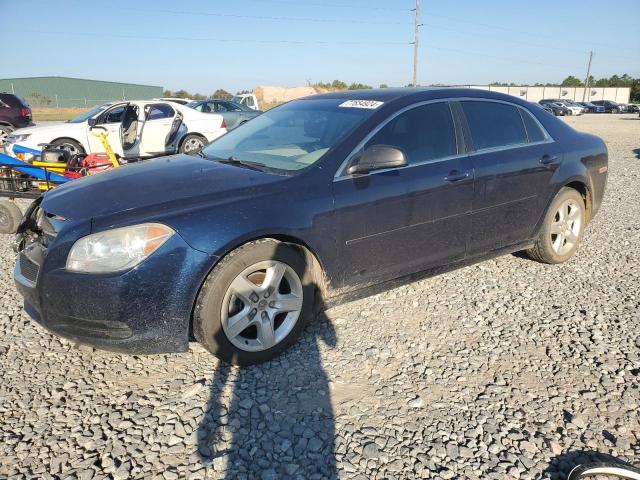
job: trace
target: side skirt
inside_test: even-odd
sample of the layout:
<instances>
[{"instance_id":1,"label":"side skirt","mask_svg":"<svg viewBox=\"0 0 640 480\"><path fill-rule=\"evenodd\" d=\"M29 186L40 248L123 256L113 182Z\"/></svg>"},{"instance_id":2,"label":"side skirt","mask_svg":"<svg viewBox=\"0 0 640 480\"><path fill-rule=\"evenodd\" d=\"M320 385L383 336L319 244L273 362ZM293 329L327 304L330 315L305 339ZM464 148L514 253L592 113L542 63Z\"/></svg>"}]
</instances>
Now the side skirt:
<instances>
[{"instance_id":1,"label":"side skirt","mask_svg":"<svg viewBox=\"0 0 640 480\"><path fill-rule=\"evenodd\" d=\"M356 287L347 291L338 292L334 291L329 293L329 297L324 300L325 308L331 308L346 303L357 300L421 280L442 274L504 255L524 250L533 247L535 241L529 240L524 242L507 246L458 261L442 266L435 267L391 280L376 284L360 287Z\"/></svg>"}]
</instances>

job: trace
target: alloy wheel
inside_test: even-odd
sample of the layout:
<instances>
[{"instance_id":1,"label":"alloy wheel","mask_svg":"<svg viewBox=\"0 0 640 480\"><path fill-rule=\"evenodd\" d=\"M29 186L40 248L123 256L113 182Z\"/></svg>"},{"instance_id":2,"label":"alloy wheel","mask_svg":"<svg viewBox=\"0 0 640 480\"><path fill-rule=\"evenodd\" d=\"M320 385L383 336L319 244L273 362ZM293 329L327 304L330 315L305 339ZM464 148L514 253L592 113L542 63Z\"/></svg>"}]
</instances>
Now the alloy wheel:
<instances>
[{"instance_id":1,"label":"alloy wheel","mask_svg":"<svg viewBox=\"0 0 640 480\"><path fill-rule=\"evenodd\" d=\"M56 147L62 150L69 151L72 156L75 155L79 153L78 149L72 144L68 143L61 143Z\"/></svg>"},{"instance_id":2,"label":"alloy wheel","mask_svg":"<svg viewBox=\"0 0 640 480\"><path fill-rule=\"evenodd\" d=\"M566 199L560 206L556 212L554 218L550 231L551 240L553 251L559 255L565 255L572 250L579 240L583 219L582 209L574 199Z\"/></svg>"},{"instance_id":3,"label":"alloy wheel","mask_svg":"<svg viewBox=\"0 0 640 480\"><path fill-rule=\"evenodd\" d=\"M301 281L297 273L287 264L273 259L254 264L243 270L231 283L227 290L222 303L221 322L223 330L229 341L236 347L244 351L257 352L269 349L283 341L295 326L301 314L303 303L303 290Z\"/></svg>"},{"instance_id":4,"label":"alloy wheel","mask_svg":"<svg viewBox=\"0 0 640 480\"><path fill-rule=\"evenodd\" d=\"M203 148L204 144L201 139L197 138L198 137L194 137L186 140L183 147L184 153L189 154L199 152Z\"/></svg>"},{"instance_id":5,"label":"alloy wheel","mask_svg":"<svg viewBox=\"0 0 640 480\"><path fill-rule=\"evenodd\" d=\"M6 144L7 139L9 135L9 134L7 131L0 129L0 148L4 147Z\"/></svg>"}]
</instances>

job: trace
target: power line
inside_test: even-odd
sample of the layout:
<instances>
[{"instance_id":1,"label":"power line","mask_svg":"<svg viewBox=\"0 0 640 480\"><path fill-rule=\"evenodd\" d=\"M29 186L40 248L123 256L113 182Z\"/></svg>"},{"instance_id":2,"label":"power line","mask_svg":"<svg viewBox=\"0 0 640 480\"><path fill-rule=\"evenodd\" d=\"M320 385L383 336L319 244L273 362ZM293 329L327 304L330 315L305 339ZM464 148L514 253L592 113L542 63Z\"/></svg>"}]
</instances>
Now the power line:
<instances>
[{"instance_id":1,"label":"power line","mask_svg":"<svg viewBox=\"0 0 640 480\"><path fill-rule=\"evenodd\" d=\"M365 20L346 18L338 19L334 18L296 17L282 16L258 15L234 14L211 12L177 10L155 9L151 10L138 8L124 8L123 10L147 13L151 12L156 13L165 13L175 15L206 16L243 19L300 22L331 23L369 24L384 25L394 24L395 25L406 25L410 23L406 21L404 22L384 20Z\"/></svg>"},{"instance_id":2,"label":"power line","mask_svg":"<svg viewBox=\"0 0 640 480\"><path fill-rule=\"evenodd\" d=\"M228 43L273 44L306 45L348 45L359 46L382 45L411 45L413 42L355 42L312 40L291 40L287 39L271 40L243 38L186 37L178 36L134 35L96 32L78 32L37 30L32 32L33 35L49 35L57 37L62 35L73 36L153 40L213 42ZM465 55L481 56L496 59L501 61L521 63L546 66L565 69L570 68L577 68L567 65L557 65L534 61L529 61L516 58L509 58L501 57L477 51L470 51L435 45L430 45L430 49L459 53ZM6 30L4 31L18 33L18 30Z\"/></svg>"},{"instance_id":3,"label":"power line","mask_svg":"<svg viewBox=\"0 0 640 480\"><path fill-rule=\"evenodd\" d=\"M568 65L556 65L543 62L523 60L519 58L502 57L481 52L456 49L448 47L443 47L435 45L430 47L436 50L447 51L458 53L465 55L480 56L495 59L499 61L520 63L527 64L544 66L567 70L571 68L575 69L580 67Z\"/></svg>"},{"instance_id":4,"label":"power line","mask_svg":"<svg viewBox=\"0 0 640 480\"><path fill-rule=\"evenodd\" d=\"M318 45L355 45L359 46L382 45L402 45L406 46L410 42L390 42L362 41L358 42L348 41L301 40L303 41L285 39L273 40L242 38L236 38L193 37L173 36L138 35L92 32L79 32L75 31L71 32L58 32L42 30L35 30L30 33L36 35L44 35L59 36L63 35L70 36L96 37L151 40L182 41L217 42L224 43L244 43L267 44ZM5 32L19 33L21 31L16 30L4 29Z\"/></svg>"},{"instance_id":5,"label":"power line","mask_svg":"<svg viewBox=\"0 0 640 480\"><path fill-rule=\"evenodd\" d=\"M444 15L430 14L433 17L442 18L464 23L475 24L487 28L496 29L538 37L545 37L558 41L558 35L545 34L537 32L526 31L500 25L482 22ZM621 47L618 45L594 42L588 41L592 45L601 46L623 50L632 51L636 53L636 49Z\"/></svg>"},{"instance_id":6,"label":"power line","mask_svg":"<svg viewBox=\"0 0 640 480\"><path fill-rule=\"evenodd\" d=\"M404 12L409 11L409 9L403 8L377 7L364 4L357 5L355 4L331 3L321 2L308 2L304 1L304 6L333 7L339 8L356 9L361 10L365 8L368 10L383 11ZM273 3L293 5L300 6L302 2L293 0L270 0L269 3ZM245 0L243 1L264 4L264 0Z\"/></svg>"}]
</instances>

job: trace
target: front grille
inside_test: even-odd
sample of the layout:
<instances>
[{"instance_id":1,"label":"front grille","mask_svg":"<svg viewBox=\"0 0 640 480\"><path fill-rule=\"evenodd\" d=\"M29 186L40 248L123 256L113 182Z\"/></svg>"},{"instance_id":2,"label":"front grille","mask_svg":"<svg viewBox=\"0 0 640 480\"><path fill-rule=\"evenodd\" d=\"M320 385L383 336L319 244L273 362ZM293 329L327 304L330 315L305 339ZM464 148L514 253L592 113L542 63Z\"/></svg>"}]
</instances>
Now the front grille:
<instances>
[{"instance_id":1,"label":"front grille","mask_svg":"<svg viewBox=\"0 0 640 480\"><path fill-rule=\"evenodd\" d=\"M20 271L23 276L28 280L34 283L36 283L39 270L39 265L30 259L23 253L19 257L19 261Z\"/></svg>"}]
</instances>

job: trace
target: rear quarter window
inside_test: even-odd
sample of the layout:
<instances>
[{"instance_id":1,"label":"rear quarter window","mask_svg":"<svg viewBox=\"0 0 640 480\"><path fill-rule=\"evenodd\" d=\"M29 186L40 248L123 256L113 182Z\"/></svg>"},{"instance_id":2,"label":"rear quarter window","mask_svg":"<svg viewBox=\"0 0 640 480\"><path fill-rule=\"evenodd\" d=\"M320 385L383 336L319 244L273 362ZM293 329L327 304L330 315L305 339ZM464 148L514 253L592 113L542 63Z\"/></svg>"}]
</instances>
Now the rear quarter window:
<instances>
[{"instance_id":1,"label":"rear quarter window","mask_svg":"<svg viewBox=\"0 0 640 480\"><path fill-rule=\"evenodd\" d=\"M502 103L487 101L463 101L462 106L471 134L475 148L479 150L527 143L527 135L522 118L517 107Z\"/></svg>"},{"instance_id":2,"label":"rear quarter window","mask_svg":"<svg viewBox=\"0 0 640 480\"><path fill-rule=\"evenodd\" d=\"M522 116L526 130L528 141L531 143L544 141L546 137L544 133L538 124L533 117L531 113L523 109L519 109Z\"/></svg>"}]
</instances>

